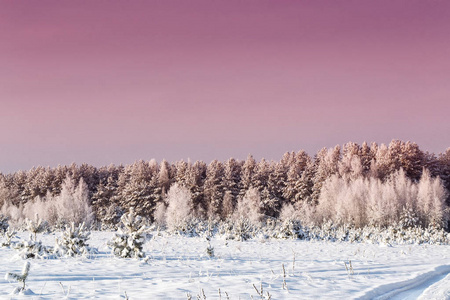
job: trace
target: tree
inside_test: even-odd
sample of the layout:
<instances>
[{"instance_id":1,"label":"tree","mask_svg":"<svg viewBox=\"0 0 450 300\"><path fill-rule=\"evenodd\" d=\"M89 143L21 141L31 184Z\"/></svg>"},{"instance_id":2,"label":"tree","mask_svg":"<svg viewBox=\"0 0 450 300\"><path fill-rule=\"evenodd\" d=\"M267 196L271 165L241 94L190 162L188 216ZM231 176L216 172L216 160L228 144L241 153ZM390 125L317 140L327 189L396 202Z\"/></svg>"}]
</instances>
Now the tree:
<instances>
[{"instance_id":1,"label":"tree","mask_svg":"<svg viewBox=\"0 0 450 300\"><path fill-rule=\"evenodd\" d=\"M255 188L250 188L246 193L243 198L238 201L237 209L234 216L235 219L245 218L255 225L259 225L263 219L263 215L261 211L261 196L259 191Z\"/></svg>"},{"instance_id":2,"label":"tree","mask_svg":"<svg viewBox=\"0 0 450 300\"><path fill-rule=\"evenodd\" d=\"M417 197L419 216L425 226L433 225L441 228L447 226L449 218L448 211L448 207L445 202L447 196L447 192L444 187L440 178L432 178L429 171L425 169L422 174L422 176L418 184L418 192Z\"/></svg>"},{"instance_id":3,"label":"tree","mask_svg":"<svg viewBox=\"0 0 450 300\"><path fill-rule=\"evenodd\" d=\"M134 213L134 209L131 207L129 213L122 215L121 220L121 225L118 231L112 241L107 244L112 248L112 253L116 256L126 258L141 258L145 257L145 253L143 250L143 246L146 240L145 235L147 228L146 228L144 219Z\"/></svg>"},{"instance_id":4,"label":"tree","mask_svg":"<svg viewBox=\"0 0 450 300\"><path fill-rule=\"evenodd\" d=\"M209 165L207 169L206 177L204 185L204 192L205 198L208 204L208 217L213 218L220 217L222 210L222 203L224 195L224 187L223 183L224 171L223 164L216 160L213 160Z\"/></svg>"},{"instance_id":5,"label":"tree","mask_svg":"<svg viewBox=\"0 0 450 300\"><path fill-rule=\"evenodd\" d=\"M229 216L235 208L239 194L240 173L241 169L241 166L235 159L231 158L225 162L224 167L223 183L224 189L224 198L223 202L224 210L222 213L222 217L225 218Z\"/></svg>"},{"instance_id":6,"label":"tree","mask_svg":"<svg viewBox=\"0 0 450 300\"><path fill-rule=\"evenodd\" d=\"M81 178L77 187L70 176L67 176L62 186L60 195L55 198L55 206L61 222L66 224L73 222L77 225L83 223L90 224L93 220L93 212L90 204L89 193L87 186L82 178Z\"/></svg>"},{"instance_id":7,"label":"tree","mask_svg":"<svg viewBox=\"0 0 450 300\"><path fill-rule=\"evenodd\" d=\"M246 160L242 166L241 171L240 192L239 196L243 197L246 193L253 185L253 180L254 174L256 171L256 162L252 155L249 155Z\"/></svg>"},{"instance_id":8,"label":"tree","mask_svg":"<svg viewBox=\"0 0 450 300\"><path fill-rule=\"evenodd\" d=\"M316 171L315 171L313 191L312 194L312 199L316 201L319 198L321 189L323 184L327 178L334 174L338 172L338 163L340 159L341 154L340 153L340 146L338 145L332 149L326 150L328 149L324 148L317 153L315 160Z\"/></svg>"},{"instance_id":9,"label":"tree","mask_svg":"<svg viewBox=\"0 0 450 300\"><path fill-rule=\"evenodd\" d=\"M97 187L92 197L92 204L94 213L97 221L100 221L106 225L113 225L118 223L121 215L121 211L118 205L117 185L117 181L114 180L112 176L108 176L105 182L100 182Z\"/></svg>"},{"instance_id":10,"label":"tree","mask_svg":"<svg viewBox=\"0 0 450 300\"><path fill-rule=\"evenodd\" d=\"M172 185L167 194L166 202L167 204L167 209L165 213L165 219L169 230L176 230L180 226L191 221L193 217L192 204L192 196L190 192L187 188L176 183Z\"/></svg>"}]
</instances>

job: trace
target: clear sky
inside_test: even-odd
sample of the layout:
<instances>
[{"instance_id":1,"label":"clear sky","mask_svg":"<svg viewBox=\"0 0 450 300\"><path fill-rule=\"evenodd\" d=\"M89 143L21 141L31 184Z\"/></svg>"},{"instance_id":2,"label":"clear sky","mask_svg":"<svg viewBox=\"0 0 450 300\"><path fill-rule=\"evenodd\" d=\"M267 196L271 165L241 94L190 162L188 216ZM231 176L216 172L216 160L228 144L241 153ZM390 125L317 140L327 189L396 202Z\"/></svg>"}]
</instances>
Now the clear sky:
<instances>
[{"instance_id":1,"label":"clear sky","mask_svg":"<svg viewBox=\"0 0 450 300\"><path fill-rule=\"evenodd\" d=\"M438 153L450 146L450 1L334 1L268 1L264 0L146 1L10 1L0 1L0 171L6 173L35 166L90 163L97 166L132 162L138 159L204 160L236 158L244 160L250 152L257 158L280 159L284 152L303 149L312 154L322 147L330 147L350 141L388 143L393 139L416 141L423 150Z\"/></svg>"}]
</instances>

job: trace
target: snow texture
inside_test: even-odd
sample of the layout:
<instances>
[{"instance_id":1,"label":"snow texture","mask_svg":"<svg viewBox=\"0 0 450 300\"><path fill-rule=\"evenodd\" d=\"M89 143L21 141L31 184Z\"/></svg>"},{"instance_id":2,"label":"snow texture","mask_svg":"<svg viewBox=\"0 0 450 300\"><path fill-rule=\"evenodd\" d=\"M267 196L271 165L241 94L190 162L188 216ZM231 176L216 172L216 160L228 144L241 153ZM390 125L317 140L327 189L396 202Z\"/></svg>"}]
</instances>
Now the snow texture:
<instances>
[{"instance_id":1,"label":"snow texture","mask_svg":"<svg viewBox=\"0 0 450 300\"><path fill-rule=\"evenodd\" d=\"M27 279L27 287L35 295L9 295L17 283L0 279L0 299L124 299L187 299L188 292L194 300L204 292L207 299L219 299L219 288L222 299L227 299L226 294L232 299L260 299L255 288L263 288L264 294L268 293L275 299L350 299L450 299L450 253L448 245L394 245L387 247L377 244L317 241L307 241L292 239L253 238L246 241L227 240L221 235L212 236L209 240L201 236L191 237L176 235L168 235L164 232L153 232L153 238L144 244L143 249L147 254L147 259L124 259L112 255L106 243L113 237L114 232L92 232L89 243L100 251L89 258L83 257L35 260ZM20 274L18 267L23 264L22 259L14 256L14 248L0 248L0 269ZM43 245L54 245L55 234L42 234ZM205 250L210 246L214 248L214 257L210 257ZM22 239L29 233L19 233Z\"/></svg>"}]
</instances>

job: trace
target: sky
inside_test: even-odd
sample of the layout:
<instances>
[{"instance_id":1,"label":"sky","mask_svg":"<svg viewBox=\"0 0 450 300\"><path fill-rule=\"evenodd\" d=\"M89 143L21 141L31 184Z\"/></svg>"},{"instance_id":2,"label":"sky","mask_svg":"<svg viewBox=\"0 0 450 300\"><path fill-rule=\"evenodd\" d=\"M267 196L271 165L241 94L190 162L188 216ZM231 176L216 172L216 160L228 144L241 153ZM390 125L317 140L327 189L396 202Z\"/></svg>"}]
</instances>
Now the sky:
<instances>
[{"instance_id":1,"label":"sky","mask_svg":"<svg viewBox=\"0 0 450 300\"><path fill-rule=\"evenodd\" d=\"M251 153L258 159L279 160L285 152L303 149L312 155L320 149L352 141L358 143L366 142L388 143L393 139L416 142L424 150L436 153L444 152L450 145L450 1L382 1L301 1L231 0L87 1L0 1L0 172L6 173L38 167L88 163L97 166L131 163L139 159L202 160L208 163L214 159L225 160L231 157L244 160Z\"/></svg>"}]
</instances>

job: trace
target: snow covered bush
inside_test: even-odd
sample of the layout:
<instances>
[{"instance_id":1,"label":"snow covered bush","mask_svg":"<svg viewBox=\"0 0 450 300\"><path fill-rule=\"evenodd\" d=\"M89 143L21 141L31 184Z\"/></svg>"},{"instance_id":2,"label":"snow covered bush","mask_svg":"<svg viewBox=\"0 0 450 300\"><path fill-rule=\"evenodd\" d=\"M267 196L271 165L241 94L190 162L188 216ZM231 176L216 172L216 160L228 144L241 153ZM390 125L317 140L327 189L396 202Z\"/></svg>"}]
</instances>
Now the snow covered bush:
<instances>
[{"instance_id":1,"label":"snow covered bush","mask_svg":"<svg viewBox=\"0 0 450 300\"><path fill-rule=\"evenodd\" d=\"M10 227L9 227L6 232L5 231L3 235L4 239L4 240L1 244L2 247L10 247L12 244L13 246L12 238L14 238L15 237L17 232Z\"/></svg>"},{"instance_id":2,"label":"snow covered bush","mask_svg":"<svg viewBox=\"0 0 450 300\"><path fill-rule=\"evenodd\" d=\"M304 229L301 224L302 223L298 220L290 219L286 219L286 220L282 222L278 222L272 230L272 232L268 235L275 238L286 239L304 239L306 238L308 234Z\"/></svg>"},{"instance_id":3,"label":"snow covered bush","mask_svg":"<svg viewBox=\"0 0 450 300\"><path fill-rule=\"evenodd\" d=\"M114 255L119 257L128 258L142 258L146 256L143 250L143 246L146 239L145 235L147 230L144 220L139 216L135 216L133 208L131 208L129 213L122 216L121 219L122 226L118 230L118 231L112 241L109 242L109 245L112 249Z\"/></svg>"},{"instance_id":4,"label":"snow covered bush","mask_svg":"<svg viewBox=\"0 0 450 300\"><path fill-rule=\"evenodd\" d=\"M229 219L221 224L219 227L219 232L224 235L226 239L231 239L241 241L245 241L250 239L256 236L257 231L255 226L248 218L243 217L236 219Z\"/></svg>"},{"instance_id":5,"label":"snow covered bush","mask_svg":"<svg viewBox=\"0 0 450 300\"><path fill-rule=\"evenodd\" d=\"M14 243L14 247L18 252L17 256L23 259L36 258L48 258L52 257L50 253L52 252L52 249L43 245L41 241L37 241L33 240L31 234L29 240L21 241L15 244Z\"/></svg>"},{"instance_id":6,"label":"snow covered bush","mask_svg":"<svg viewBox=\"0 0 450 300\"><path fill-rule=\"evenodd\" d=\"M90 236L90 231L86 230L85 224L83 223L77 226L72 222L66 229L62 234L62 236L60 239L56 238L56 244L54 248L53 253L59 256L67 257L82 256L88 255L90 253L95 251L95 249L91 249L87 243Z\"/></svg>"}]
</instances>

